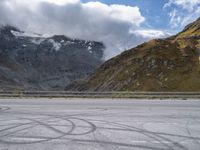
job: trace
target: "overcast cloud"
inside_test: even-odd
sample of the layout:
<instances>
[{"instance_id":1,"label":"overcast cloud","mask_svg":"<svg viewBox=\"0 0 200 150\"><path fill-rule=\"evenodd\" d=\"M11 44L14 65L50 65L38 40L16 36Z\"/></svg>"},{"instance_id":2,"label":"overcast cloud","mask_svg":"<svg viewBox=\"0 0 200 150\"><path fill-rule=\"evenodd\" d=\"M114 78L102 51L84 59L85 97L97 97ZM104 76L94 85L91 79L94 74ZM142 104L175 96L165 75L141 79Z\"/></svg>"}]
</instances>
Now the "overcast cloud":
<instances>
[{"instance_id":1,"label":"overcast cloud","mask_svg":"<svg viewBox=\"0 0 200 150\"><path fill-rule=\"evenodd\" d=\"M141 24L146 20L142 15L139 8L136 6L134 7L122 5L108 5L103 3L97 2L91 2L83 3L78 0L0 0L0 24L2 25L8 24L16 26L22 30L34 32L44 34L63 34L70 37L79 39L101 41L105 44L107 48L105 52L105 57L106 59L118 54L122 51L141 43L146 40L157 37L161 37L166 35L163 31L140 29Z\"/></svg>"}]
</instances>

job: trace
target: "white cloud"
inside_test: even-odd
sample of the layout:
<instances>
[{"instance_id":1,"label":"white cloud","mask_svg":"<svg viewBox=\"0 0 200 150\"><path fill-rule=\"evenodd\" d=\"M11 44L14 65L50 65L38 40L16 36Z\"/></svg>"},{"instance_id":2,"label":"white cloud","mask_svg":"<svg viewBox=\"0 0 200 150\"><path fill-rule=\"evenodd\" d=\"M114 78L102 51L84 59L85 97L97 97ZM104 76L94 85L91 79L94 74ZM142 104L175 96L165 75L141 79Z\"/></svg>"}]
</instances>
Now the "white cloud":
<instances>
[{"instance_id":1,"label":"white cloud","mask_svg":"<svg viewBox=\"0 0 200 150\"><path fill-rule=\"evenodd\" d=\"M200 4L200 0L169 0L169 2L165 4L164 8L165 7L170 7L172 5L176 5L182 7L182 8L192 12L195 8L196 7Z\"/></svg>"},{"instance_id":2,"label":"white cloud","mask_svg":"<svg viewBox=\"0 0 200 150\"><path fill-rule=\"evenodd\" d=\"M78 0L43 0L43 1L56 4L59 5L63 5L69 3L76 3L80 1Z\"/></svg>"},{"instance_id":3,"label":"white cloud","mask_svg":"<svg viewBox=\"0 0 200 150\"><path fill-rule=\"evenodd\" d=\"M154 31L147 32L143 32L143 36L136 34L138 32L132 33L129 31L135 31L139 30L141 25L145 20L137 6L115 5L109 5L99 2L90 2L84 3L79 0L13 0L0 0L0 24L8 24L17 26L23 30L31 32L35 32L45 34L63 34L73 38L78 38L82 39L89 40L101 41L105 43L107 48L105 52L105 58L109 58L120 53L121 52L141 43L150 38L157 37L163 34L159 33L154 34Z\"/></svg>"},{"instance_id":4,"label":"white cloud","mask_svg":"<svg viewBox=\"0 0 200 150\"><path fill-rule=\"evenodd\" d=\"M83 4L84 9L90 11L94 13L102 14L106 16L108 16L113 19L125 22L130 23L137 26L145 20L143 16L142 18L140 11L138 7L134 7L122 5L117 5L115 4L111 5L107 5L100 2L90 2Z\"/></svg>"},{"instance_id":5,"label":"white cloud","mask_svg":"<svg viewBox=\"0 0 200 150\"><path fill-rule=\"evenodd\" d=\"M158 38L167 37L165 36L170 36L171 34L165 31L160 30L146 29L142 29L144 30L139 30L133 31L131 32L135 34L136 35L144 37L142 38L152 39L157 37Z\"/></svg>"},{"instance_id":6,"label":"white cloud","mask_svg":"<svg viewBox=\"0 0 200 150\"><path fill-rule=\"evenodd\" d=\"M182 20L182 18L178 15L178 11L175 9L173 10L169 13L170 19L170 23L172 26L174 28L179 26Z\"/></svg>"},{"instance_id":7,"label":"white cloud","mask_svg":"<svg viewBox=\"0 0 200 150\"><path fill-rule=\"evenodd\" d=\"M171 9L170 13L169 11L170 20L170 24L172 27L173 28L179 27L183 27L193 21L200 16L200 0L168 0L168 4L167 2L164 7L166 9Z\"/></svg>"},{"instance_id":8,"label":"white cloud","mask_svg":"<svg viewBox=\"0 0 200 150\"><path fill-rule=\"evenodd\" d=\"M70 4L74 3L78 3L81 1L79 0L3 0L8 2L6 3L8 3L23 4L21 5L26 4L30 4L31 2L31 5L36 4L43 2L52 3L52 4L61 5L69 4L72 3Z\"/></svg>"}]
</instances>

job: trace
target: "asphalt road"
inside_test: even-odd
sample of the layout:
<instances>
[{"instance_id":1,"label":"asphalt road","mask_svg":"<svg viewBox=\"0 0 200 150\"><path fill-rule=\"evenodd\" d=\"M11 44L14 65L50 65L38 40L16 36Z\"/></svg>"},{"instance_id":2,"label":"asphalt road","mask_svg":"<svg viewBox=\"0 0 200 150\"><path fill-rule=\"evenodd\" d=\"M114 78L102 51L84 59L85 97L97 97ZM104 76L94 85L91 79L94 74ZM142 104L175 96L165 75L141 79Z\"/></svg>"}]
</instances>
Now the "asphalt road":
<instances>
[{"instance_id":1,"label":"asphalt road","mask_svg":"<svg viewBox=\"0 0 200 150\"><path fill-rule=\"evenodd\" d=\"M87 100L75 99L71 100L57 99L27 99L16 100L2 99L0 102L0 150L135 150L139 149L144 150L200 150L200 101L194 100L186 101L164 100L160 101L140 100L113 100L107 99L97 100L93 99Z\"/></svg>"}]
</instances>

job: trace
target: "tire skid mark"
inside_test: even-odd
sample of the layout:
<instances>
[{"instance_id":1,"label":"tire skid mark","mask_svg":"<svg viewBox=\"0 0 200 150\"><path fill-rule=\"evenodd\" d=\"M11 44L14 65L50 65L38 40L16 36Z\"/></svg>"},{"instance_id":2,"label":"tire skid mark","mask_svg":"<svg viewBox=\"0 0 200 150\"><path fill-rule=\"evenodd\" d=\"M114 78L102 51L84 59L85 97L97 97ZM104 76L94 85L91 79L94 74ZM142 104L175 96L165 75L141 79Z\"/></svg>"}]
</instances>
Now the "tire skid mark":
<instances>
[{"instance_id":1,"label":"tire skid mark","mask_svg":"<svg viewBox=\"0 0 200 150\"><path fill-rule=\"evenodd\" d=\"M175 146L180 148L184 150L188 150L187 148L180 144L167 138L160 135L155 132L150 132L152 131L145 130L131 126L126 125L124 124L112 122L107 121L95 120L94 121L104 122L110 124L115 124L115 125L127 128L134 132L140 133L144 135L149 136L145 133L151 134L152 136L156 136L156 137L167 141L171 143ZM160 142L160 141L161 140L157 141ZM155 137L154 139L156 140Z\"/></svg>"},{"instance_id":2,"label":"tire skid mark","mask_svg":"<svg viewBox=\"0 0 200 150\"><path fill-rule=\"evenodd\" d=\"M0 112L4 112L5 111L10 110L10 107L6 107L2 106L1 108L0 106Z\"/></svg>"},{"instance_id":3,"label":"tire skid mark","mask_svg":"<svg viewBox=\"0 0 200 150\"><path fill-rule=\"evenodd\" d=\"M192 138L194 144L196 144L200 146L200 141L199 143L200 139L199 140L194 138L194 137L191 132L190 127L189 128L190 121L187 121L186 126L187 127L185 127L187 132Z\"/></svg>"},{"instance_id":4,"label":"tire skid mark","mask_svg":"<svg viewBox=\"0 0 200 150\"><path fill-rule=\"evenodd\" d=\"M111 145L112 147L112 148L107 146L110 146L107 144L105 144L101 142L103 138L105 141L105 138L107 142L110 141L108 142L112 142L111 139L104 135L98 130L95 131L97 132L93 132L93 136L95 141L98 141L98 143L103 149L108 150L108 149L111 150L116 150L120 148L116 145L111 144L113 145ZM102 138L103 137L102 139L97 138L99 137L100 134Z\"/></svg>"},{"instance_id":5,"label":"tire skid mark","mask_svg":"<svg viewBox=\"0 0 200 150\"><path fill-rule=\"evenodd\" d=\"M0 130L0 134L1 133L5 131L13 129L26 125L32 124L34 122L31 122L27 123L20 124L13 126ZM1 138L1 134L0 136Z\"/></svg>"},{"instance_id":6,"label":"tire skid mark","mask_svg":"<svg viewBox=\"0 0 200 150\"><path fill-rule=\"evenodd\" d=\"M155 132L146 130L145 132L150 133L156 133L156 134L169 136L183 138L189 139L193 139L200 140L200 137L194 137L183 135L178 135L169 133L159 132ZM113 130L128 131L136 131L138 130L128 129L123 129L125 128L121 129L123 128L119 129L121 128L115 128L103 127L99 127L97 128L108 129ZM101 122L99 121L103 122L104 121L98 120L89 119L94 121L98 121Z\"/></svg>"},{"instance_id":7,"label":"tire skid mark","mask_svg":"<svg viewBox=\"0 0 200 150\"><path fill-rule=\"evenodd\" d=\"M136 132L137 132L142 134L147 137L149 137L149 138L154 140L161 144L162 145L169 148L171 150L172 150L174 149L167 144L163 142L158 138L154 136L151 134L144 132L139 132L138 130L134 130L123 126L118 124L114 123L114 125L118 127L123 127L121 128L129 131ZM107 124L112 124L113 125L113 123L109 123Z\"/></svg>"},{"instance_id":8,"label":"tire skid mark","mask_svg":"<svg viewBox=\"0 0 200 150\"><path fill-rule=\"evenodd\" d=\"M189 139L196 139L196 140L200 139L199 137L192 137L192 135L188 136L171 134L159 132L148 131L148 130L135 127L119 123L100 120L87 119L83 119L77 116L87 115L88 117L89 113L76 114L68 115L55 115L44 113L33 113L8 111L7 114L14 115L19 114L35 116L39 118L20 118L18 120L23 119L31 121L28 123L26 128L17 130L13 133L7 135L12 135L11 140L5 141L0 138L0 143L9 144L34 144L39 143L48 142L52 140L63 139L76 142L83 143L92 143L96 144L101 145L106 149L109 145L116 148L121 147L138 148L142 149L161 150L174 150L171 146L163 142L164 140L172 144L176 147L185 150L187 150L187 148L178 143L167 138L166 136L181 137ZM99 131L98 129L126 131L132 132L136 132L144 135L156 141L160 144L164 146L164 148L160 148L151 146L146 146L134 144L130 144L115 142L110 141L109 138L98 139L95 133ZM53 131L58 135L54 137L48 136L16 135L14 134L29 128L33 128L38 125L42 126L49 130ZM94 140L80 139L73 138L73 136L86 135L92 133L94 136ZM103 122L120 128L104 127L100 127L95 125L95 121ZM62 121L67 121L61 126L66 127L67 131L63 129L59 129L58 125L54 119L58 119ZM84 131L80 133L76 133L77 126ZM87 125L81 125L76 122L77 121L82 122ZM15 127L10 129L5 130L5 132L19 127L12 126ZM22 124L18 124L15 126L21 125L26 127L26 123ZM19 141L13 141L14 138L19 139ZM0 109L0 114L1 112L6 113ZM43 116L43 118L39 117L39 116ZM89 114L92 115L94 114ZM1 134L1 129L0 132Z\"/></svg>"},{"instance_id":9,"label":"tire skid mark","mask_svg":"<svg viewBox=\"0 0 200 150\"><path fill-rule=\"evenodd\" d=\"M171 150L173 150L175 149L171 146L167 144L162 141L162 138L160 138L156 136L151 133L145 132L143 132L143 134L147 134L149 138L150 136L151 138L156 140L163 145L167 147ZM144 128L145 123L144 123L140 126L142 126L142 129L141 130L145 131L149 131Z\"/></svg>"},{"instance_id":10,"label":"tire skid mark","mask_svg":"<svg viewBox=\"0 0 200 150\"><path fill-rule=\"evenodd\" d=\"M49 118L43 119L45 118L39 118L43 120L39 120L34 118L17 118L20 120L26 120L30 121L28 123L20 124L1 130L1 132L5 131L9 132L9 130L18 129L16 128L21 128L23 129L16 130L6 134L5 134L0 137L9 137L9 135L12 135L11 140L6 140L0 139L0 143L9 144L29 144L46 142L52 140L59 139L66 136L71 135L71 136L84 135L90 134L96 130L96 126L92 123L86 120L78 118L70 117L66 117L55 115L44 115ZM51 137L43 136L42 139L40 138L36 141L13 141L12 138L17 137L15 134L21 131L23 131L27 129L33 128L40 125L50 130L55 132L58 135L54 137ZM63 131L59 129L52 125L48 124L48 120L52 121L51 120L53 119L58 119L66 121L66 123L70 123L71 124L66 125L69 129L69 131ZM74 121L78 120L87 124L87 126L84 126L80 128L86 127L85 128L89 128L89 130L86 130L84 129L84 132L80 133L72 133L76 130L77 126L75 122ZM32 139L30 138L25 138L25 140L28 139ZM26 126L25 128L22 126Z\"/></svg>"},{"instance_id":11,"label":"tire skid mark","mask_svg":"<svg viewBox=\"0 0 200 150\"><path fill-rule=\"evenodd\" d=\"M155 150L169 150L164 148L159 148L151 146L146 146L140 145L134 144L136 145L132 144L121 143L115 142L101 141L92 140L88 140L76 139L71 139L71 140L76 142L91 143L95 143L99 144L99 143L103 144L112 145L123 147L134 148L146 149Z\"/></svg>"},{"instance_id":12,"label":"tire skid mark","mask_svg":"<svg viewBox=\"0 0 200 150\"><path fill-rule=\"evenodd\" d=\"M30 129L37 126L38 125L33 125L26 127L22 129L16 130L12 132L10 132L1 136L2 137L3 137L17 133L21 131L23 131L29 129Z\"/></svg>"},{"instance_id":13,"label":"tire skid mark","mask_svg":"<svg viewBox=\"0 0 200 150\"><path fill-rule=\"evenodd\" d=\"M95 132L96 128L97 129L96 125L95 125L92 123L84 119L77 118L73 117L70 118L73 119L74 119L82 121L86 123L90 126L91 126L90 130L83 133L78 134L74 134L72 133L69 135L84 135L89 134Z\"/></svg>"}]
</instances>

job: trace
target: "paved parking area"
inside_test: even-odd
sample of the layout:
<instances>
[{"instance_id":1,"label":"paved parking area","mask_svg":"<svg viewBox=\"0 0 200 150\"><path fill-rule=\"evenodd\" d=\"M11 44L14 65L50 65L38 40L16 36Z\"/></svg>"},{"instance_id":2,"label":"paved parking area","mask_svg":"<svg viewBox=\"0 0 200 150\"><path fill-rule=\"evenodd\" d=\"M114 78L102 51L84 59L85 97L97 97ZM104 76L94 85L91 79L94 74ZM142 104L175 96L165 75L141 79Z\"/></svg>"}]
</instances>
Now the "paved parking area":
<instances>
[{"instance_id":1,"label":"paved parking area","mask_svg":"<svg viewBox=\"0 0 200 150\"><path fill-rule=\"evenodd\" d=\"M122 100L100 99L35 99L2 99L0 102L0 150L133 150L139 149L143 150L147 149L156 150L200 150L200 101L194 100L183 101L173 100Z\"/></svg>"}]
</instances>

